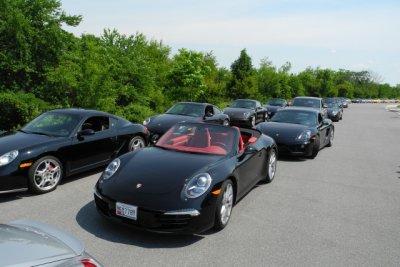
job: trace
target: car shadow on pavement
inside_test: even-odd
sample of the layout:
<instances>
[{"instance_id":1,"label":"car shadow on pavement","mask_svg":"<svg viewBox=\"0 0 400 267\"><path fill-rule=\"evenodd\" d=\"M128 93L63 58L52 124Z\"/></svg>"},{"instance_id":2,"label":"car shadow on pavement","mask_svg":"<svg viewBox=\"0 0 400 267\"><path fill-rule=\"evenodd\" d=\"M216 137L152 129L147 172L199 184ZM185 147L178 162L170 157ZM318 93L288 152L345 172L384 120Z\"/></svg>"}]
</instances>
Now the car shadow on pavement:
<instances>
[{"instance_id":1,"label":"car shadow on pavement","mask_svg":"<svg viewBox=\"0 0 400 267\"><path fill-rule=\"evenodd\" d=\"M278 159L279 161L290 162L304 162L309 160L311 159L299 157L293 156L279 155Z\"/></svg>"},{"instance_id":2,"label":"car shadow on pavement","mask_svg":"<svg viewBox=\"0 0 400 267\"><path fill-rule=\"evenodd\" d=\"M204 238L204 237L197 235L186 235L166 234L154 233L135 229L127 225L120 224L116 222L109 221L98 213L93 200L80 209L76 216L76 220L83 229L99 238L112 242L130 245L133 245L145 248L176 248L188 246Z\"/></svg>"}]
</instances>

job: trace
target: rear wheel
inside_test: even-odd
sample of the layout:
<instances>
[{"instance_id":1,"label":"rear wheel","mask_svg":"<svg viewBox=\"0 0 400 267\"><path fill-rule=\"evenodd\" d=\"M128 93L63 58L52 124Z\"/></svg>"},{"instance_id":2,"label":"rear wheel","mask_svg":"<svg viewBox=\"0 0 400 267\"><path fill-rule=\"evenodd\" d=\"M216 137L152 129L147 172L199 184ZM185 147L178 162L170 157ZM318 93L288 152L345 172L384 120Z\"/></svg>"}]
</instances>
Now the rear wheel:
<instances>
[{"instance_id":1,"label":"rear wheel","mask_svg":"<svg viewBox=\"0 0 400 267\"><path fill-rule=\"evenodd\" d=\"M46 193L52 191L56 188L60 181L62 177L63 170L62 165L59 160L55 157L51 156L44 156L36 161L31 167L28 174L29 180L29 185L32 192L40 194Z\"/></svg>"},{"instance_id":2,"label":"rear wheel","mask_svg":"<svg viewBox=\"0 0 400 267\"><path fill-rule=\"evenodd\" d=\"M142 148L146 146L145 141L141 136L135 136L130 140L128 148L129 151L134 151Z\"/></svg>"},{"instance_id":3,"label":"rear wheel","mask_svg":"<svg viewBox=\"0 0 400 267\"><path fill-rule=\"evenodd\" d=\"M219 195L219 198L217 204L215 219L214 228L218 230L225 228L228 223L231 216L232 208L233 210L234 192L233 185L231 181L232 180L227 180L222 184L221 189L221 195Z\"/></svg>"}]
</instances>

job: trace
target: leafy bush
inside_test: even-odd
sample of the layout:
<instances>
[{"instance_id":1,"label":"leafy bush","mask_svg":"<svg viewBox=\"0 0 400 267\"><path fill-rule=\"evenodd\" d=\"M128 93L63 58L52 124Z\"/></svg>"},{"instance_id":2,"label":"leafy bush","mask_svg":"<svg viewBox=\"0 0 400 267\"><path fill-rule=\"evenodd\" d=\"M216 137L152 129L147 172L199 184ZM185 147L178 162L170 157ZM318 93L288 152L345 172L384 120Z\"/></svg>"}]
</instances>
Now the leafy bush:
<instances>
[{"instance_id":1,"label":"leafy bush","mask_svg":"<svg viewBox=\"0 0 400 267\"><path fill-rule=\"evenodd\" d=\"M45 111L51 108L49 104L35 97L33 94L20 92L0 92L0 130L8 130L15 129L26 123Z\"/></svg>"}]
</instances>

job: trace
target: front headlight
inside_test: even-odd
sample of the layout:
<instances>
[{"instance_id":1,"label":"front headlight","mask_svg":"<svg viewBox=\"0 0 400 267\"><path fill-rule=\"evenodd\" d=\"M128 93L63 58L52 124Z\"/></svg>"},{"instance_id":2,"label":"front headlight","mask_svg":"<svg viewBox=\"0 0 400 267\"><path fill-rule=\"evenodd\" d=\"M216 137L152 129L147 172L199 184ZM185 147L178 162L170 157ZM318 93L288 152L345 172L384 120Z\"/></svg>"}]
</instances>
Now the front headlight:
<instances>
[{"instance_id":1,"label":"front headlight","mask_svg":"<svg viewBox=\"0 0 400 267\"><path fill-rule=\"evenodd\" d=\"M106 168L101 177L104 180L106 180L113 176L118 169L120 165L120 160L121 159L117 158L110 163L109 164Z\"/></svg>"},{"instance_id":2,"label":"front headlight","mask_svg":"<svg viewBox=\"0 0 400 267\"><path fill-rule=\"evenodd\" d=\"M311 136L311 132L310 130L306 130L302 132L297 138L297 140L306 141L310 140Z\"/></svg>"},{"instance_id":3,"label":"front headlight","mask_svg":"<svg viewBox=\"0 0 400 267\"><path fill-rule=\"evenodd\" d=\"M244 118L249 118L250 116L250 112L244 112L243 114Z\"/></svg>"},{"instance_id":4,"label":"front headlight","mask_svg":"<svg viewBox=\"0 0 400 267\"><path fill-rule=\"evenodd\" d=\"M196 198L200 196L206 192L209 188L212 180L210 175L207 173L201 173L196 175L188 182L184 188L184 193L187 198Z\"/></svg>"},{"instance_id":5,"label":"front headlight","mask_svg":"<svg viewBox=\"0 0 400 267\"><path fill-rule=\"evenodd\" d=\"M145 126L150 123L151 118L148 118L143 121L143 125Z\"/></svg>"},{"instance_id":6,"label":"front headlight","mask_svg":"<svg viewBox=\"0 0 400 267\"><path fill-rule=\"evenodd\" d=\"M332 111L333 116L336 116L338 112L336 111Z\"/></svg>"},{"instance_id":7,"label":"front headlight","mask_svg":"<svg viewBox=\"0 0 400 267\"><path fill-rule=\"evenodd\" d=\"M18 150L13 150L0 156L0 166L4 166L10 163L17 157L19 153Z\"/></svg>"}]
</instances>

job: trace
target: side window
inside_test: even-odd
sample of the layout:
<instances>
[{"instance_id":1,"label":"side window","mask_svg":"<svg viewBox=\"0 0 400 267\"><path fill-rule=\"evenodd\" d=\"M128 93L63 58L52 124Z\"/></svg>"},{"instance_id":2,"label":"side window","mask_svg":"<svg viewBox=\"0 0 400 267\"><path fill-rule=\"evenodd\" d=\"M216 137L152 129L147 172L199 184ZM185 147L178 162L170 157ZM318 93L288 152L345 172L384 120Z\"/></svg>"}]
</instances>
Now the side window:
<instances>
[{"instance_id":1,"label":"side window","mask_svg":"<svg viewBox=\"0 0 400 267\"><path fill-rule=\"evenodd\" d=\"M212 106L207 106L205 112L205 113L207 117L211 117L214 116L214 111Z\"/></svg>"},{"instance_id":2,"label":"side window","mask_svg":"<svg viewBox=\"0 0 400 267\"><path fill-rule=\"evenodd\" d=\"M217 115L222 113L221 110L214 106L213 105L214 115Z\"/></svg>"},{"instance_id":3,"label":"side window","mask_svg":"<svg viewBox=\"0 0 400 267\"><path fill-rule=\"evenodd\" d=\"M256 108L257 108L261 107L261 103L258 101L256 101Z\"/></svg>"},{"instance_id":4,"label":"side window","mask_svg":"<svg viewBox=\"0 0 400 267\"><path fill-rule=\"evenodd\" d=\"M114 128L118 125L118 119L111 117L110 120L111 122L110 127L111 129Z\"/></svg>"},{"instance_id":5,"label":"side window","mask_svg":"<svg viewBox=\"0 0 400 267\"><path fill-rule=\"evenodd\" d=\"M94 130L96 132L102 131L106 130L110 128L110 122L108 117L102 116L94 116L89 118L82 124L81 129L81 130L90 129Z\"/></svg>"}]
</instances>

